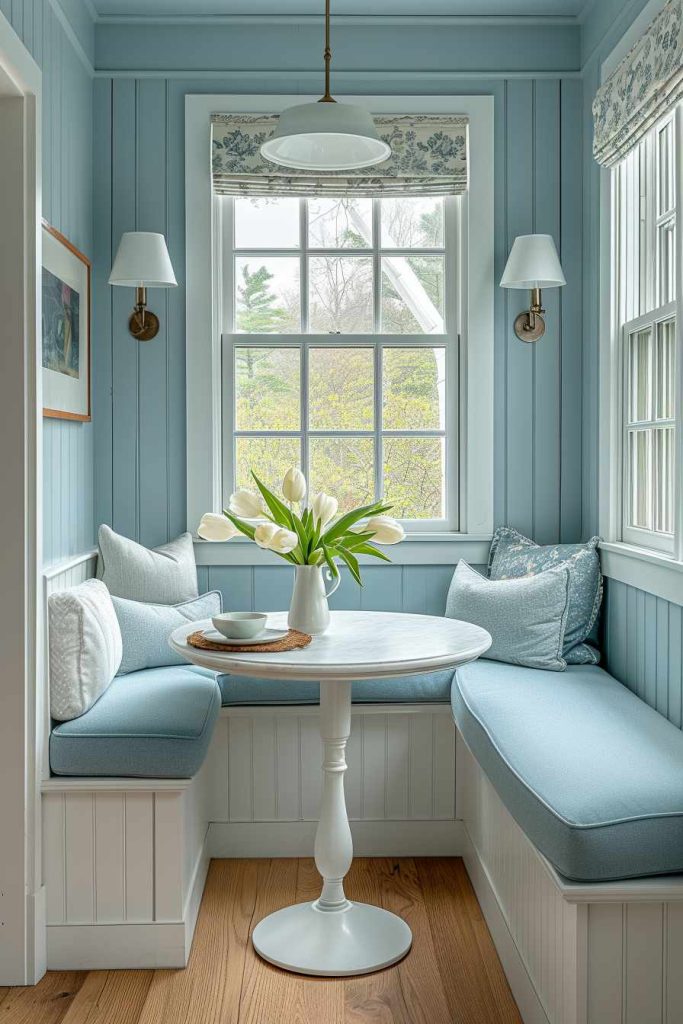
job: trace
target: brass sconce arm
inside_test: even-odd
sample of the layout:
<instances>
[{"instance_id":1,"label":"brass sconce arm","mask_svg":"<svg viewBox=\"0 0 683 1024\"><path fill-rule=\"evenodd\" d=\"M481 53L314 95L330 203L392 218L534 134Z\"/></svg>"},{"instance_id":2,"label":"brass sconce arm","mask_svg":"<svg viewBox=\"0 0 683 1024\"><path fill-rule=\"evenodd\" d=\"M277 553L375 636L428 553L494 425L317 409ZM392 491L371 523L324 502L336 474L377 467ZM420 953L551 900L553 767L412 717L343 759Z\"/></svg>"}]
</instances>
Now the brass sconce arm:
<instances>
[{"instance_id":1,"label":"brass sconce arm","mask_svg":"<svg viewBox=\"0 0 683 1024\"><path fill-rule=\"evenodd\" d=\"M143 287L136 287L136 301L134 309L129 319L129 330L132 336L139 341L148 341L153 339L159 331L159 319L155 314L147 309L147 289Z\"/></svg>"},{"instance_id":2,"label":"brass sconce arm","mask_svg":"<svg viewBox=\"0 0 683 1024\"><path fill-rule=\"evenodd\" d=\"M514 322L514 330L517 337L524 342L534 342L540 339L545 331L545 321L542 315L546 312L542 305L541 290L536 288L531 290L530 297L530 305L528 310L518 315Z\"/></svg>"}]
</instances>

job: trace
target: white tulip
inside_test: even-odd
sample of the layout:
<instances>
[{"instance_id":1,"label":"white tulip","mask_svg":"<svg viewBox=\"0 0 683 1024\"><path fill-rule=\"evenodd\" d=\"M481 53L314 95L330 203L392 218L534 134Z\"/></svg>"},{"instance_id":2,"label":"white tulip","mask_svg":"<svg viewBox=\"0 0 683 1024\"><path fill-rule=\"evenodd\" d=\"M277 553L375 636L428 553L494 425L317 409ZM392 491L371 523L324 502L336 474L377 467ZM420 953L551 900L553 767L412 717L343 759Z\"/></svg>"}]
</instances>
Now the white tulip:
<instances>
[{"instance_id":1,"label":"white tulip","mask_svg":"<svg viewBox=\"0 0 683 1024\"><path fill-rule=\"evenodd\" d=\"M369 538L372 542L384 545L390 545L398 543L404 539L405 535L405 531L401 524L395 519L389 516L383 515L377 515L369 519L363 528L363 532L370 530L373 534L372 538Z\"/></svg>"},{"instance_id":2,"label":"white tulip","mask_svg":"<svg viewBox=\"0 0 683 1024\"><path fill-rule=\"evenodd\" d=\"M265 522L258 525L255 529L254 540L259 547L269 549L273 538L280 528L272 522Z\"/></svg>"},{"instance_id":3,"label":"white tulip","mask_svg":"<svg viewBox=\"0 0 683 1024\"><path fill-rule=\"evenodd\" d=\"M302 472L297 467L291 467L286 473L283 482L282 489L285 499L290 502L300 502L305 496L307 487L306 480Z\"/></svg>"},{"instance_id":4,"label":"white tulip","mask_svg":"<svg viewBox=\"0 0 683 1024\"><path fill-rule=\"evenodd\" d=\"M241 518L261 518L263 515L263 508L260 496L254 492L244 488L240 488L231 495L229 505L230 511L235 515Z\"/></svg>"},{"instance_id":5,"label":"white tulip","mask_svg":"<svg viewBox=\"0 0 683 1024\"><path fill-rule=\"evenodd\" d=\"M324 528L336 515L338 508L338 503L337 499L322 492L320 492L313 497L310 507L314 520L318 521L321 528Z\"/></svg>"},{"instance_id":6,"label":"white tulip","mask_svg":"<svg viewBox=\"0 0 683 1024\"><path fill-rule=\"evenodd\" d=\"M279 554L287 554L294 550L298 543L298 537L296 533L283 528L278 528L272 536L268 546L270 550Z\"/></svg>"},{"instance_id":7,"label":"white tulip","mask_svg":"<svg viewBox=\"0 0 683 1024\"><path fill-rule=\"evenodd\" d=\"M197 532L198 536L204 540L209 541L227 541L232 538L239 532L233 523L225 516L221 514L211 513L207 513L202 516Z\"/></svg>"}]
</instances>

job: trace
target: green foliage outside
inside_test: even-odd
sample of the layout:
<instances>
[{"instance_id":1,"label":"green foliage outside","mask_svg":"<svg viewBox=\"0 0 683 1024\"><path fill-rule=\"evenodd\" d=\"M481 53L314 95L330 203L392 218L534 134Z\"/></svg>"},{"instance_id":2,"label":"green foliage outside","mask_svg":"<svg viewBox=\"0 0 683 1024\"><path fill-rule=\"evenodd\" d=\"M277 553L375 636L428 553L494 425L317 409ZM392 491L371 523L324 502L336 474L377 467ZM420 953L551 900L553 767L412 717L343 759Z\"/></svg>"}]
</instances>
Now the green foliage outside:
<instances>
[{"instance_id":1,"label":"green foliage outside","mask_svg":"<svg viewBox=\"0 0 683 1024\"><path fill-rule=\"evenodd\" d=\"M249 346L247 337L235 350L237 431L300 431L301 363L303 349L263 348ZM331 337L329 346L310 348L308 411L310 429L356 432L374 429L374 349L337 347ZM439 384L444 379L444 348L386 347L382 349L383 399L382 424L385 431L442 429ZM311 256L311 329L317 332L372 333L372 260L366 256ZM383 499L392 504L397 518L437 518L442 517L443 441L440 437L384 437L383 442ZM304 468L312 493L322 490L337 497L342 512L375 499L375 469L372 437L310 437L309 466ZM245 335L291 333L298 320L299 296L275 293L272 273L255 258L253 265L244 264L237 288L237 330ZM253 470L267 486L278 487L287 467L302 463L298 438L236 438L236 486L249 486ZM399 205L389 228L394 245L440 245L441 208L411 219ZM382 323L389 334L421 334L420 323L384 275L382 291ZM405 259L434 307L443 311L443 262L441 256L407 255ZM345 244L356 245L363 241L345 233Z\"/></svg>"}]
</instances>

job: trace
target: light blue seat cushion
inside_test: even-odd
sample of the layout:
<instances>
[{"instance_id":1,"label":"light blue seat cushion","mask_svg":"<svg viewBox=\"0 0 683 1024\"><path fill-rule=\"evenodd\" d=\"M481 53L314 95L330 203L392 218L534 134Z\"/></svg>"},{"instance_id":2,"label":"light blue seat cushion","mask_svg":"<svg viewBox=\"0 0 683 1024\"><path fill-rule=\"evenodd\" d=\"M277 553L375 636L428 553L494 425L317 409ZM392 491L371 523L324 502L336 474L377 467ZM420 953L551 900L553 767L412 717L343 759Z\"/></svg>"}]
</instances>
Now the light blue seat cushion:
<instances>
[{"instance_id":1,"label":"light blue seat cushion","mask_svg":"<svg viewBox=\"0 0 683 1024\"><path fill-rule=\"evenodd\" d=\"M450 669L387 679L374 679L352 683L352 702L357 703L448 703L454 670ZM269 680L236 675L220 675L218 679L224 706L294 705L318 704L319 700L319 686L318 682L304 681Z\"/></svg>"},{"instance_id":2,"label":"light blue seat cushion","mask_svg":"<svg viewBox=\"0 0 683 1024\"><path fill-rule=\"evenodd\" d=\"M452 690L453 714L462 735L512 815L535 845L562 874L573 880L598 881L683 872L683 733L597 666L571 666L562 674L479 661L457 669Z\"/></svg>"},{"instance_id":3,"label":"light blue seat cushion","mask_svg":"<svg viewBox=\"0 0 683 1024\"><path fill-rule=\"evenodd\" d=\"M213 673L185 665L151 669L116 677L98 701L81 717L54 727L50 739L50 763L52 772L58 775L161 778L190 778L197 772L203 761L220 708L220 693Z\"/></svg>"}]
</instances>

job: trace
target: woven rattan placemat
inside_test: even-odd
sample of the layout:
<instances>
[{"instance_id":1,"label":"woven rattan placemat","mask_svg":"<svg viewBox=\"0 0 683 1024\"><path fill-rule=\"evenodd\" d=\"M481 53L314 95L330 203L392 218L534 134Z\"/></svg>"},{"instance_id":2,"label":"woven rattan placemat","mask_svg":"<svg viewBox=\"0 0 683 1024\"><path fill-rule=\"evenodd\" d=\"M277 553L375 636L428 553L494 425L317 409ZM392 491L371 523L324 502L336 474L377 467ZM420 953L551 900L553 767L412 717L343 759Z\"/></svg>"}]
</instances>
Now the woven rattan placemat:
<instances>
[{"instance_id":1,"label":"woven rattan placemat","mask_svg":"<svg viewBox=\"0 0 683 1024\"><path fill-rule=\"evenodd\" d=\"M284 638L267 644L257 644L241 645L227 641L223 643L209 640L204 637L201 631L197 631L187 636L187 643L195 648L213 651L251 653L272 653L288 651L308 646L313 639L310 635L291 629Z\"/></svg>"}]
</instances>

